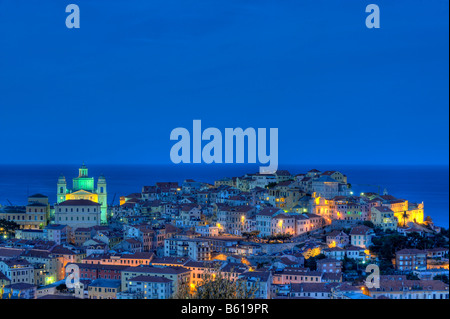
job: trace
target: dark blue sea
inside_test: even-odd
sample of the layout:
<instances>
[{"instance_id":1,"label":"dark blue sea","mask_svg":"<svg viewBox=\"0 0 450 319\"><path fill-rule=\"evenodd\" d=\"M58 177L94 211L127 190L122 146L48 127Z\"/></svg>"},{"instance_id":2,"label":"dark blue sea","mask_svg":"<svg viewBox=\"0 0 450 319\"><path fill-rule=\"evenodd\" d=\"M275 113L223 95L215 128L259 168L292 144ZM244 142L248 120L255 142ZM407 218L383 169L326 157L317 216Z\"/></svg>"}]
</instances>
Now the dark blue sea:
<instances>
[{"instance_id":1,"label":"dark blue sea","mask_svg":"<svg viewBox=\"0 0 450 319\"><path fill-rule=\"evenodd\" d=\"M380 185L381 193L386 188L388 193L397 197L407 199L411 202L425 202L425 215L431 216L435 223L446 228L449 228L449 166L344 166L286 165L278 168L288 170L293 174L304 173L313 168L323 171L328 170L338 170L348 176L348 182L352 184L355 194L362 192L377 192ZM118 204L120 196L135 192L140 192L143 185L152 185L158 181L182 181L189 178L199 181L213 183L215 179L225 177L240 176L246 173L254 173L258 171L258 166L229 164L217 165L170 165L88 165L90 176L97 178L101 173L107 178L108 200L111 205L115 194L114 204ZM71 189L71 179L78 175L78 165L0 165L0 204L8 206L9 202L15 205L26 205L27 196L36 193L48 195L52 204L56 201L56 185L59 174L64 174Z\"/></svg>"}]
</instances>

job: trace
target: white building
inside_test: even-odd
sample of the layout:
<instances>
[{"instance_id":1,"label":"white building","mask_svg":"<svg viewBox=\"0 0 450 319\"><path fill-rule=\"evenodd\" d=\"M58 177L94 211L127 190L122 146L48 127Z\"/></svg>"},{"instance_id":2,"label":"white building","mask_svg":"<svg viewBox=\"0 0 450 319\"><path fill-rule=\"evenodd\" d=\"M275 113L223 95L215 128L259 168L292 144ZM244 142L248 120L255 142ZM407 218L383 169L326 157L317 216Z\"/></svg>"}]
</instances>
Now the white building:
<instances>
[{"instance_id":1,"label":"white building","mask_svg":"<svg viewBox=\"0 0 450 319\"><path fill-rule=\"evenodd\" d=\"M11 259L9 260L0 261L0 271L10 280L11 284L21 283L34 284L34 269L32 265L26 260L22 259Z\"/></svg>"},{"instance_id":2,"label":"white building","mask_svg":"<svg viewBox=\"0 0 450 319\"><path fill-rule=\"evenodd\" d=\"M211 237L218 236L219 234L219 227L215 226L207 225L204 225L200 226L196 226L195 228L195 232L200 234L203 237Z\"/></svg>"},{"instance_id":3,"label":"white building","mask_svg":"<svg viewBox=\"0 0 450 319\"><path fill-rule=\"evenodd\" d=\"M209 241L205 239L195 238L171 238L165 239L164 248L164 256L169 257L190 257L192 260L199 261L211 260L211 252L210 245Z\"/></svg>"},{"instance_id":4,"label":"white building","mask_svg":"<svg viewBox=\"0 0 450 319\"><path fill-rule=\"evenodd\" d=\"M172 287L172 280L164 277L152 276L141 275L136 277L129 279L128 292L133 293L139 294L143 299L168 299L171 297Z\"/></svg>"},{"instance_id":5,"label":"white building","mask_svg":"<svg viewBox=\"0 0 450 319\"><path fill-rule=\"evenodd\" d=\"M59 224L64 224L69 226L75 230L77 228L88 228L88 227L100 225L101 219L101 215L100 204L89 200L79 199L81 200L67 200L55 205L55 222Z\"/></svg>"}]
</instances>

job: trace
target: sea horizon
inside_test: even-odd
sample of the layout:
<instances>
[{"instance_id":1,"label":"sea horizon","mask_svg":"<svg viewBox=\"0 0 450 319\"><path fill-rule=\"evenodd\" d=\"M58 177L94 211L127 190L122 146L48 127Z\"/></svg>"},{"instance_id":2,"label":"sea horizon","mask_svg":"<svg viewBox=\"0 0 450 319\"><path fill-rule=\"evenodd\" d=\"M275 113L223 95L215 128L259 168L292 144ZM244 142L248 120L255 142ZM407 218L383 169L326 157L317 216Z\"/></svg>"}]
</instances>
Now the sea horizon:
<instances>
[{"instance_id":1,"label":"sea horizon","mask_svg":"<svg viewBox=\"0 0 450 319\"><path fill-rule=\"evenodd\" d=\"M347 176L355 194L362 192L378 192L383 193L385 189L393 196L405 199L411 202L424 202L425 208L425 216L430 216L437 225L449 228L449 165L372 165L312 164L287 164L278 166L278 170L287 170L293 175L305 173L311 169L326 170L338 170ZM140 192L143 186L153 185L157 182L177 182L181 183L186 179L193 179L197 181L214 184L214 180L227 177L241 176L247 173L258 173L258 164L136 164L86 164L89 170L89 176L94 177L96 182L99 175L103 174L107 180L108 204L118 205L120 197L131 193ZM58 178L62 173L66 178L69 188L71 188L72 178L77 177L80 164L0 164L0 205L26 205L27 197L38 192L47 196L52 205L56 200L56 183Z\"/></svg>"}]
</instances>

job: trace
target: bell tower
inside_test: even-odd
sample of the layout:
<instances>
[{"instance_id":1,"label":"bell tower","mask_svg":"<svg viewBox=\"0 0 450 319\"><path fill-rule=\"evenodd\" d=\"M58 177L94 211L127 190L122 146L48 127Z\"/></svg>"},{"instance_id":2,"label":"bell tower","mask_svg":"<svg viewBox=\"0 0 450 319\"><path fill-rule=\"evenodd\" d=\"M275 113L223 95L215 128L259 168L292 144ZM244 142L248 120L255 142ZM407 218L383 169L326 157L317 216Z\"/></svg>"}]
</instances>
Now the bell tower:
<instances>
[{"instance_id":1,"label":"bell tower","mask_svg":"<svg viewBox=\"0 0 450 319\"><path fill-rule=\"evenodd\" d=\"M106 224L107 220L107 186L105 177L101 174L98 179L97 185L98 203L101 204L101 222Z\"/></svg>"},{"instance_id":2,"label":"bell tower","mask_svg":"<svg viewBox=\"0 0 450 319\"><path fill-rule=\"evenodd\" d=\"M67 189L67 185L65 177L61 174L59 178L58 177L57 188L57 204L66 200Z\"/></svg>"},{"instance_id":3,"label":"bell tower","mask_svg":"<svg viewBox=\"0 0 450 319\"><path fill-rule=\"evenodd\" d=\"M88 170L85 164L83 163L81 167L79 169L79 176L77 177L88 177Z\"/></svg>"}]
</instances>

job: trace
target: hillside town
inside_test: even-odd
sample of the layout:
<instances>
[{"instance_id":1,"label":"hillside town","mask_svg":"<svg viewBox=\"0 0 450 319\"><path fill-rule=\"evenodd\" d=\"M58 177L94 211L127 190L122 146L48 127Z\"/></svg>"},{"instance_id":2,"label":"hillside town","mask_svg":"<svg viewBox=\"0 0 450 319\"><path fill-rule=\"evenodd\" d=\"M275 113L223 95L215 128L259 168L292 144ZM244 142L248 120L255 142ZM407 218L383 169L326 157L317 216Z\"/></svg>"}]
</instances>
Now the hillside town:
<instances>
[{"instance_id":1,"label":"hillside town","mask_svg":"<svg viewBox=\"0 0 450 319\"><path fill-rule=\"evenodd\" d=\"M108 193L106 177L100 175L96 182L88 173L88 168L83 164L70 186L64 176L56 177L56 203L50 203L48 195L38 194L30 195L26 206L0 206L0 299L156 299L213 297L207 289L212 283L221 281L232 287L243 287L244 292L236 289L229 295L217 296L223 298L231 297L263 299L449 299L448 229L435 225L431 217L425 215L424 203L414 203L384 192L355 193L344 172L312 170L296 174L282 169L273 174L249 174L217 180L212 184L186 179L182 183L162 181L151 185L142 185L141 192L124 195L116 206ZM379 270L378 285L368 285L366 279L372 273L366 269L369 265Z\"/></svg>"}]
</instances>

